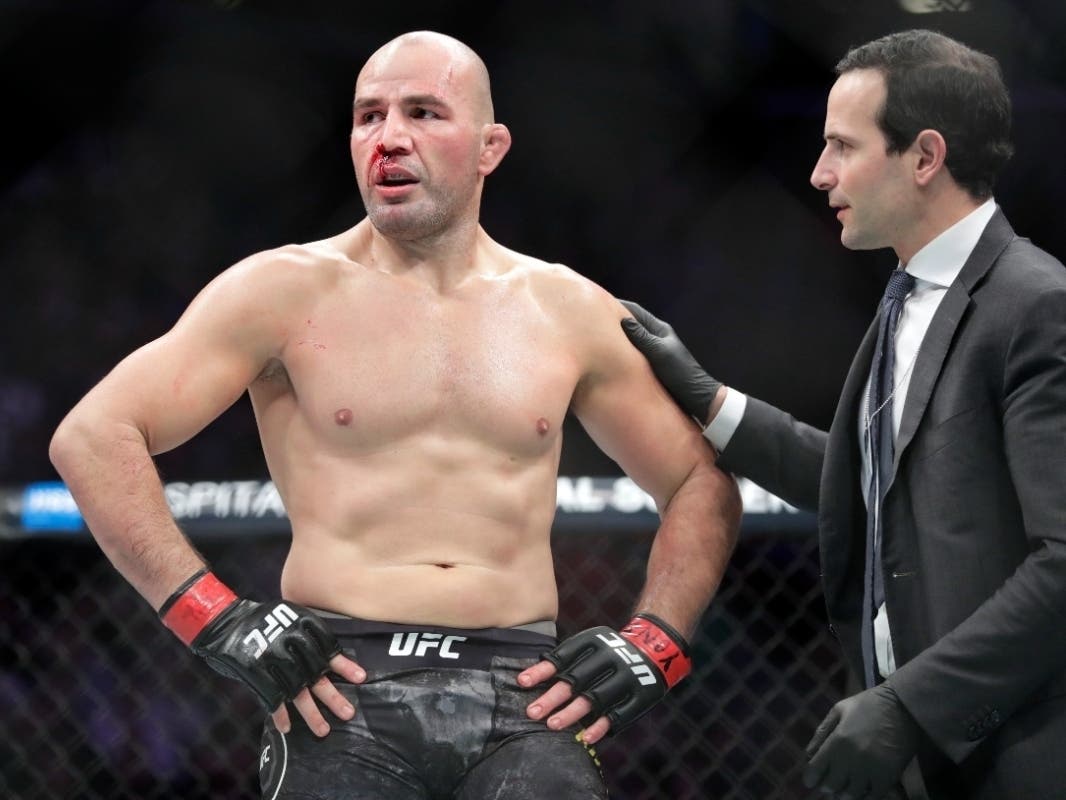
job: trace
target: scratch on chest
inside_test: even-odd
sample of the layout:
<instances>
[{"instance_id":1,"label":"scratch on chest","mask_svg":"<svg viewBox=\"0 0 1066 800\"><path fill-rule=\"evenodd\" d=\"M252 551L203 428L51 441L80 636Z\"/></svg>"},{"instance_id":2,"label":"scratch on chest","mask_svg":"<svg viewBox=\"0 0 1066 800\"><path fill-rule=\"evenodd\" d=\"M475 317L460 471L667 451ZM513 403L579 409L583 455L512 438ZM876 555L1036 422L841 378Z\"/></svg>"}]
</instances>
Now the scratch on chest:
<instances>
[{"instance_id":1,"label":"scratch on chest","mask_svg":"<svg viewBox=\"0 0 1066 800\"><path fill-rule=\"evenodd\" d=\"M299 346L309 345L316 350L322 350L326 349L326 346L315 339L308 339L297 340L296 345ZM312 319L306 319L306 325L308 329L316 329L318 326L314 324Z\"/></svg>"}]
</instances>

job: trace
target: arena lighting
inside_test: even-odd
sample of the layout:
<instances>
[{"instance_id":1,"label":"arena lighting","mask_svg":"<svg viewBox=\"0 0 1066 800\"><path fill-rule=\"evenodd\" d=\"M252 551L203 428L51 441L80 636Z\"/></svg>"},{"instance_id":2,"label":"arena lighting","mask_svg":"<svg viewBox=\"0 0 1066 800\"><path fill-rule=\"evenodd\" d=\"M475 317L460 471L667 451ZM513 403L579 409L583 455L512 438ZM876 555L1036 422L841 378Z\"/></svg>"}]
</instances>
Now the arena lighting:
<instances>
[{"instance_id":1,"label":"arena lighting","mask_svg":"<svg viewBox=\"0 0 1066 800\"><path fill-rule=\"evenodd\" d=\"M898 0L902 10L909 13L918 14L949 12L965 12L973 10L973 2L969 0Z\"/></svg>"}]
</instances>

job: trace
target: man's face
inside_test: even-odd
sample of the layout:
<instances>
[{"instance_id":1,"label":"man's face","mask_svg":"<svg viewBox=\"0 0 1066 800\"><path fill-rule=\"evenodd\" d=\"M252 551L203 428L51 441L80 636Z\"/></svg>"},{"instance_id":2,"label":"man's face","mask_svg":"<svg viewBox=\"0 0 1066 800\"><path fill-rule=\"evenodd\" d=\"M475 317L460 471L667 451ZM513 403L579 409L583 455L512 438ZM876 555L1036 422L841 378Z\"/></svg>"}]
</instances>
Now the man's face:
<instances>
[{"instance_id":1,"label":"man's face","mask_svg":"<svg viewBox=\"0 0 1066 800\"><path fill-rule=\"evenodd\" d=\"M351 152L361 196L372 224L385 235L404 240L419 239L442 232L470 213L476 221L478 208L479 164L482 125L470 70L447 49L424 44L409 44L377 53L364 68L357 81L351 139Z\"/></svg>"},{"instance_id":2,"label":"man's face","mask_svg":"<svg viewBox=\"0 0 1066 800\"><path fill-rule=\"evenodd\" d=\"M886 152L887 140L875 121L887 95L884 76L877 70L863 69L843 73L829 93L824 134L826 144L811 175L811 184L828 193L828 199L842 225L841 242L850 249L898 248L912 226L916 200L908 152L892 154Z\"/></svg>"}]
</instances>

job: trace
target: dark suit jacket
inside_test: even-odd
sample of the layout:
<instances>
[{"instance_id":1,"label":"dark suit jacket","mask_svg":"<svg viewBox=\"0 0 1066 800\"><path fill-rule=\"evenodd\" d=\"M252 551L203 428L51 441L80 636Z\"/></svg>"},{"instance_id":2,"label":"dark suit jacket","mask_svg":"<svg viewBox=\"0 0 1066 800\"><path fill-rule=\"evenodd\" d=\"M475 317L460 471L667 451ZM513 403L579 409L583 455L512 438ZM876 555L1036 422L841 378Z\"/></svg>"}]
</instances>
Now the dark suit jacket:
<instances>
[{"instance_id":1,"label":"dark suit jacket","mask_svg":"<svg viewBox=\"0 0 1066 800\"><path fill-rule=\"evenodd\" d=\"M946 797L1066 798L1066 270L1058 261L1015 234L999 209L936 312L915 362L897 440L895 474L885 496L883 557L885 596L898 670L890 680L901 700L943 755L922 762L927 777L943 767L964 790ZM722 467L745 475L794 504L818 510L823 586L829 617L852 669L861 676L860 622L865 538L865 508L861 492L858 412L876 337L876 319L852 363L829 434L818 431L753 398L720 461Z\"/></svg>"}]
</instances>

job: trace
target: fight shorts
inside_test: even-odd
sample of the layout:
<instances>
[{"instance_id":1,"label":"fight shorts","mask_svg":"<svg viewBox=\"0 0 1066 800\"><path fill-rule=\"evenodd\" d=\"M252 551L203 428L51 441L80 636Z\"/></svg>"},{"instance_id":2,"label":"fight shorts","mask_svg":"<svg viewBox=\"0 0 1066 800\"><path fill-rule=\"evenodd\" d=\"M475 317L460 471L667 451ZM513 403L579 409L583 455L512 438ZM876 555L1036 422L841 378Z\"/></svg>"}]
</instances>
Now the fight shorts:
<instances>
[{"instance_id":1,"label":"fight shorts","mask_svg":"<svg viewBox=\"0 0 1066 800\"><path fill-rule=\"evenodd\" d=\"M260 751L260 783L264 800L481 800L497 797L509 800L577 800L607 798L607 790L594 752L576 739L578 726L557 732L526 716L525 707L551 685L550 681L527 690L517 686L517 675L555 645L556 637L535 629L555 626L548 622L515 628L470 630L366 621L326 613L321 616L338 640L345 654L366 669L368 680L355 686L330 673L329 677L357 710L353 720L343 721L318 704L332 730L323 738L316 737L290 704L291 731L281 735L268 715Z\"/></svg>"}]
</instances>

